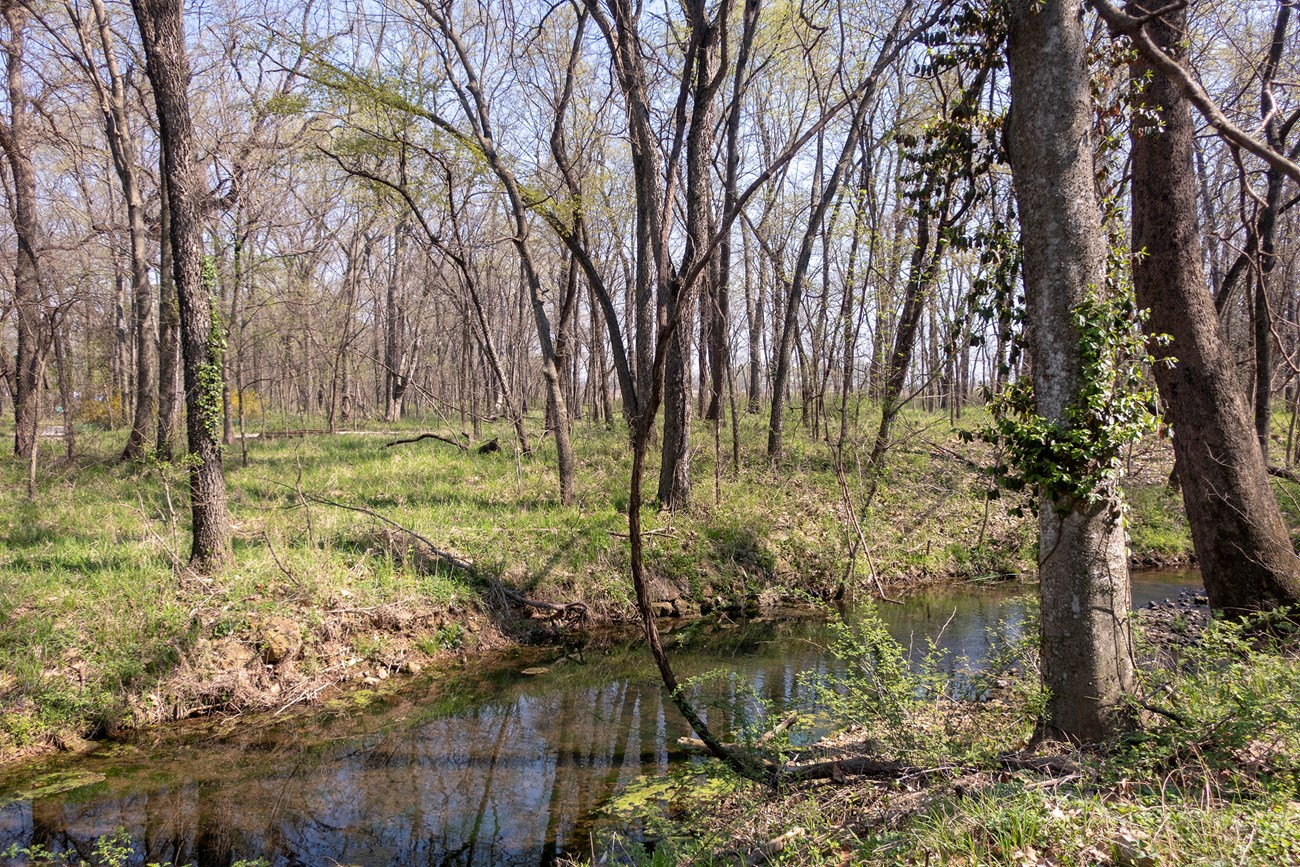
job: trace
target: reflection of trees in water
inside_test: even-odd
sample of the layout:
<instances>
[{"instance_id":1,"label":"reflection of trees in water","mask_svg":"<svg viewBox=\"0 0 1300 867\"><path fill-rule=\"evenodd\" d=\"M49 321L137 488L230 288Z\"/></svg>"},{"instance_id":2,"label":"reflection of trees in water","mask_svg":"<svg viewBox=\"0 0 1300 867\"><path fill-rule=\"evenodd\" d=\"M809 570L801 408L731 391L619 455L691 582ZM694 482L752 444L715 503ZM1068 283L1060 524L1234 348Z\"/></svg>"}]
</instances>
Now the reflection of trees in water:
<instances>
[{"instance_id":1,"label":"reflection of trees in water","mask_svg":"<svg viewBox=\"0 0 1300 867\"><path fill-rule=\"evenodd\" d=\"M400 697L389 710L290 730L240 733L241 742L177 748L123 763L97 791L39 800L15 820L0 814L0 829L22 842L88 853L96 837L124 827L148 860L225 866L238 858L269 854L277 865L340 863L417 865L544 864L566 849L585 847L594 812L640 776L666 773L684 726L652 678L640 649L622 647L605 654L588 653L589 665L565 662L541 678L499 677L494 698L469 708L445 694ZM701 623L681 632L681 666L694 674L723 667L733 675L708 682L711 724L730 729L734 712L758 699L778 708L810 704L817 680L841 665L825 654L826 628L813 621L767 621L735 629ZM894 636L924 652L926 638L944 628L944 644L975 656L988 644L987 630L1013 612L1006 597L915 599L905 608L882 607L881 614ZM189 781L180 786L156 782L167 777ZM428 716L452 707L457 715Z\"/></svg>"}]
</instances>

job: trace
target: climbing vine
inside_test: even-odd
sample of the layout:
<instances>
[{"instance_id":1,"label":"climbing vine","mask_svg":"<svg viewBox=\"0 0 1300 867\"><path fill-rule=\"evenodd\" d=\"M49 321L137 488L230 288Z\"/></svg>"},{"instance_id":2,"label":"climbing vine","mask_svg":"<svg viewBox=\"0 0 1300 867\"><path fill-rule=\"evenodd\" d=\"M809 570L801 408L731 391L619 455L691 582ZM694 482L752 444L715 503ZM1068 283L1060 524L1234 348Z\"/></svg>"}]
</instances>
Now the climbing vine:
<instances>
[{"instance_id":1,"label":"climbing vine","mask_svg":"<svg viewBox=\"0 0 1300 867\"><path fill-rule=\"evenodd\" d=\"M1163 344L1167 339L1147 340L1140 329L1147 312L1137 307L1128 281L1089 291L1070 313L1077 333L1082 360L1080 391L1063 424L1038 415L1030 377L1020 377L989 402L993 425L972 435L1001 446L1004 459L992 472L1000 485L1012 491L1033 489L1058 501L1081 500L1089 503L1114 494L1123 472L1123 453L1126 447L1157 427L1155 392L1146 371L1153 362L1150 343Z\"/></svg>"},{"instance_id":2,"label":"climbing vine","mask_svg":"<svg viewBox=\"0 0 1300 867\"><path fill-rule=\"evenodd\" d=\"M1095 502L1103 497L1118 497L1125 448L1158 426L1156 393L1147 371L1153 363L1152 350L1169 342L1168 336L1146 337L1142 330L1148 312L1137 307L1132 287L1123 199L1124 181L1123 148L1132 119L1148 114L1141 101L1142 83L1133 84L1125 71L1129 55L1105 39L1090 47L1089 64L1094 109L1094 135L1097 190L1108 251L1105 285L1090 289L1070 312L1081 355L1080 390L1063 423L1050 421L1038 414L1031 377L1022 375L998 393L985 392L993 422L981 430L959 432L966 440L979 439L996 446L1000 458L991 471L996 484L988 493L996 498L1002 490L1037 492L1063 505L1070 501ZM986 323L995 319L1012 346L1001 373L1010 374L1019 353L1025 313L1017 295L1020 259L1018 242L1003 224L990 231L981 246L980 275L975 284L976 312ZM995 2L990 9L1005 12L1004 5Z\"/></svg>"},{"instance_id":3,"label":"climbing vine","mask_svg":"<svg viewBox=\"0 0 1300 867\"><path fill-rule=\"evenodd\" d=\"M210 301L210 330L207 343L206 359L198 365L198 386L197 405L202 422L207 432L217 444L221 442L223 406L224 376L224 359L227 346L225 329L215 304ZM205 257L202 270L202 279L209 299L216 298L218 292L216 267L212 257Z\"/></svg>"}]
</instances>

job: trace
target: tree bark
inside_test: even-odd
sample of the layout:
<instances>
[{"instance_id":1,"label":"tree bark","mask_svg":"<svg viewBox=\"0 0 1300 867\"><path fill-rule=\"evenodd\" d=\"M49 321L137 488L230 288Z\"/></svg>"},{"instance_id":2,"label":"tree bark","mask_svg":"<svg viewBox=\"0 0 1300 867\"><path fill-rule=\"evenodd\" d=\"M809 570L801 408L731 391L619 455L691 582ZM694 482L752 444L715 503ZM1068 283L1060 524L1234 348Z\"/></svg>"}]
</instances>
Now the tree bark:
<instances>
[{"instance_id":1,"label":"tree bark","mask_svg":"<svg viewBox=\"0 0 1300 867\"><path fill-rule=\"evenodd\" d=\"M527 201L515 175L496 149L489 101L482 89L473 63L450 20L427 2L425 8L453 49L466 79L464 83L453 82L459 102L473 131L473 136L486 162L503 186L508 200L515 233L511 240L518 255L542 352L542 371L547 401L556 418L555 433L561 505L572 505L576 499L575 464L569 432L569 416L550 319L545 306L545 294L530 239ZM451 77L452 69L449 58L445 60L445 70Z\"/></svg>"},{"instance_id":2,"label":"tree bark","mask_svg":"<svg viewBox=\"0 0 1300 867\"><path fill-rule=\"evenodd\" d=\"M203 274L201 197L205 192L195 166L195 145L187 91L190 75L180 0L131 0L143 39L148 73L157 109L169 204L174 277L178 302L185 388L192 526L191 567L202 573L214 572L232 559L221 446L224 337L213 304L212 287Z\"/></svg>"},{"instance_id":3,"label":"tree bark","mask_svg":"<svg viewBox=\"0 0 1300 867\"><path fill-rule=\"evenodd\" d=\"M1091 135L1092 111L1081 0L1012 0L1008 53L1012 99L1006 134L1021 222L1029 338L1038 413L1055 425L1067 425L1083 384L1080 338L1070 316L1088 289L1104 285L1106 252L1095 189ZM1094 504L1044 493L1039 506L1039 555L1042 678L1050 693L1047 728L1071 739L1088 742L1105 738L1125 723L1122 701L1133 687L1134 673L1130 627L1130 594L1123 516L1115 490L1098 488Z\"/></svg>"},{"instance_id":4,"label":"tree bark","mask_svg":"<svg viewBox=\"0 0 1300 867\"><path fill-rule=\"evenodd\" d=\"M15 0L5 0L0 7L8 32L4 48L6 55L7 91L10 114L6 122L0 122L0 149L4 152L13 180L11 211L17 246L14 268L13 296L17 322L16 388L14 393L15 425L14 454L22 458L28 457L35 445L39 412L40 373L43 350L44 317L42 313L43 295L40 270L40 257L44 242L36 198L36 178L32 155L33 120L24 71L26 28L29 16L26 6Z\"/></svg>"},{"instance_id":5,"label":"tree bark","mask_svg":"<svg viewBox=\"0 0 1300 867\"><path fill-rule=\"evenodd\" d=\"M1134 125L1132 143L1133 175L1133 250L1145 251L1134 263L1134 281L1138 304L1151 310L1146 325L1149 335L1169 334L1172 344L1153 348L1157 357L1176 361L1155 364L1157 384L1174 430L1174 448L1194 545L1212 608L1234 615L1300 601L1300 559L1295 555L1271 487L1249 410L1219 336L1217 315L1203 277L1198 234L1193 146L1194 129L1188 103L1180 89L1141 58L1130 67L1133 77L1149 81L1143 98L1160 115L1160 125ZM1181 9L1147 25L1149 37L1176 57L1184 41L1185 14ZM1129 8L1140 15L1163 6L1161 2L1129 3Z\"/></svg>"},{"instance_id":6,"label":"tree bark","mask_svg":"<svg viewBox=\"0 0 1300 867\"><path fill-rule=\"evenodd\" d=\"M62 322L51 323L51 332L52 348L55 355L56 373L62 407L62 427L66 458L70 461L74 458L76 445L76 435L73 420L73 390L70 365L67 349L68 344L67 333Z\"/></svg>"},{"instance_id":7,"label":"tree bark","mask_svg":"<svg viewBox=\"0 0 1300 867\"><path fill-rule=\"evenodd\" d=\"M900 401L911 365L924 307L933 291L944 246L944 219L941 215L933 251L931 247L932 218L928 201L920 201L917 206L917 232L892 352L882 372L883 386L880 403L881 417L868 462L872 474L865 500L865 508L870 506L878 489L891 439L893 424L904 403ZM933 191L928 183L922 193L922 198L928 197ZM946 211L946 202L941 213Z\"/></svg>"},{"instance_id":8,"label":"tree bark","mask_svg":"<svg viewBox=\"0 0 1300 867\"><path fill-rule=\"evenodd\" d=\"M605 15L598 0L584 0L587 9L601 31L610 49L612 64L620 89L625 98L635 194L635 334L634 347L638 411L642 411L652 389L651 372L656 340L656 295L659 309L665 307L669 265L665 257L660 161L660 145L652 125L653 111L638 26L640 6L628 0L607 0L609 18Z\"/></svg>"},{"instance_id":9,"label":"tree bark","mask_svg":"<svg viewBox=\"0 0 1300 867\"><path fill-rule=\"evenodd\" d=\"M1281 205L1281 195L1287 179L1277 167L1270 166L1266 174L1267 182L1265 200L1258 217L1256 231L1259 241L1259 256L1254 313L1256 369L1255 414L1256 430L1265 465L1268 461L1271 426L1272 358L1272 318L1269 293L1270 277L1276 263L1275 239L1277 219ZM1273 94L1276 73L1283 53L1292 10L1291 3L1280 3L1270 46L1261 77L1261 116L1268 145L1276 151L1283 151L1283 121Z\"/></svg>"},{"instance_id":10,"label":"tree bark","mask_svg":"<svg viewBox=\"0 0 1300 867\"><path fill-rule=\"evenodd\" d=\"M91 0L108 78L107 87L95 74L93 84L99 100L106 138L127 210L130 249L129 253L132 294L132 336L135 357L134 400L132 428L122 454L122 460L137 460L143 457L151 434L157 402L154 374L156 363L156 340L153 316L153 299L148 276L148 259L143 200L139 179L137 151L130 129L125 83L117 59L114 37L103 0ZM87 35L78 21L83 50L89 63L93 57Z\"/></svg>"},{"instance_id":11,"label":"tree bark","mask_svg":"<svg viewBox=\"0 0 1300 867\"><path fill-rule=\"evenodd\" d=\"M158 366L157 401L158 409L155 451L160 460L171 461L174 455L178 404L177 380L180 363L180 317L173 274L174 261L172 253L171 222L164 162L160 155L160 240Z\"/></svg>"}]
</instances>

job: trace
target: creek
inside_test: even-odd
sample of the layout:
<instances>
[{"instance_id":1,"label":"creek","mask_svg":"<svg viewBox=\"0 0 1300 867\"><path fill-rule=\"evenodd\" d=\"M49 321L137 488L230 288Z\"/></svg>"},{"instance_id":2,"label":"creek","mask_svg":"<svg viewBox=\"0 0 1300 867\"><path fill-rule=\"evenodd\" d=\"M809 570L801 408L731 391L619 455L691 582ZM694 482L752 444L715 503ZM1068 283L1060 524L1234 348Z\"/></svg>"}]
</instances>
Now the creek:
<instances>
[{"instance_id":1,"label":"creek","mask_svg":"<svg viewBox=\"0 0 1300 867\"><path fill-rule=\"evenodd\" d=\"M598 835L620 825L608 807L639 783L700 761L676 745L689 732L664 694L644 646L626 635L593 639L585 647L525 649L434 675L413 678L386 694L356 693L324 707L286 717L266 716L175 725L142 732L82 756L62 755L0 775L0 853L14 844L89 855L97 839L124 829L135 847L132 862L230 866L237 859L263 857L278 867L293 865L547 865L561 854L585 855ZM775 709L808 705L810 684L839 663L824 649L831 633L821 618L792 615L733 622L721 618L666 625L673 662L683 677L721 670L729 673L695 688L710 723L726 734L736 710L758 695ZM1033 586L1018 585L930 590L876 609L890 631L913 654L927 652L931 638L955 657L977 662L987 656L997 635L1023 627ZM1134 607L1200 584L1195 572L1135 572Z\"/></svg>"}]
</instances>

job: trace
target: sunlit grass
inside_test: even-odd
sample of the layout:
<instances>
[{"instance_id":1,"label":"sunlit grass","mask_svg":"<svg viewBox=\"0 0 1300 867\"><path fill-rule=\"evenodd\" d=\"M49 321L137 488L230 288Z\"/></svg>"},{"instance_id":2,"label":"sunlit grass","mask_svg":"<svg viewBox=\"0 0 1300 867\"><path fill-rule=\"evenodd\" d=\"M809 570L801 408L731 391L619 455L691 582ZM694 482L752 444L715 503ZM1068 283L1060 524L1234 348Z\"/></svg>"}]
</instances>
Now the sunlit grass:
<instances>
[{"instance_id":1,"label":"sunlit grass","mask_svg":"<svg viewBox=\"0 0 1300 867\"><path fill-rule=\"evenodd\" d=\"M248 634L260 618L281 614L299 622L309 643L325 609L413 604L447 611L480 598L487 577L541 598L585 601L599 616L627 616L633 603L626 561L626 493L630 459L625 430L585 420L576 423L577 495L574 506L559 506L553 440L536 435L537 454L517 457L508 424L485 425L478 442L497 436L505 450L485 456L432 440L386 448L384 426L370 422L370 432L249 439L245 467L238 442L225 456L236 563L211 581L185 579L188 514L184 469L173 465L119 463L123 433L82 428L75 461L63 460L58 439L42 440L35 500L26 499L26 466L0 462L0 747L27 744L61 731L97 732L131 721L174 672L199 641ZM1008 512L1014 500L985 501L987 477L976 471L989 454L957 441L945 416L908 410L898 422L899 437L873 507L863 511L874 410L867 404L858 411L844 455L849 498L843 496L829 443L811 437L792 409L785 458L775 467L765 458L766 416L742 415L739 473L732 467L731 425L723 425L717 473L712 426L697 421L693 455L693 505L673 515L646 508L647 562L651 571L694 596L722 604L801 590L817 595L870 592L876 579L896 586L941 578L1003 578L1033 566L1033 524ZM365 514L321 503L322 499L376 511L474 564L475 576L417 569L383 537L384 524ZM1134 497L1135 543L1175 555L1188 546L1166 515L1176 502L1157 494ZM867 547L850 560L850 508L859 514ZM250 424L250 431L273 433L285 424ZM404 433L448 428L409 422ZM653 459L646 478L652 492L657 472ZM980 413L972 410L962 424L980 424Z\"/></svg>"}]
</instances>

